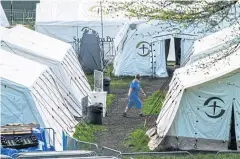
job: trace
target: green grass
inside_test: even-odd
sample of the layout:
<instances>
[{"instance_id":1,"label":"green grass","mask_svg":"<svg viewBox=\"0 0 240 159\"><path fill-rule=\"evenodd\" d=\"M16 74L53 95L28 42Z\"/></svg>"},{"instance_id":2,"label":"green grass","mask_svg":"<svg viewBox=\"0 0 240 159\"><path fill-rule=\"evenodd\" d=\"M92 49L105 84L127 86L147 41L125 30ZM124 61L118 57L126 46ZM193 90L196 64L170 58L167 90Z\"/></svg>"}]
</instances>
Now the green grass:
<instances>
[{"instance_id":1,"label":"green grass","mask_svg":"<svg viewBox=\"0 0 240 159\"><path fill-rule=\"evenodd\" d=\"M148 152L150 151L147 145L149 140L147 135L145 134L147 130L147 128L143 127L136 129L135 130L131 132L129 136L124 143L124 146L128 148L133 152L140 152L140 151L144 152Z\"/></svg>"},{"instance_id":2,"label":"green grass","mask_svg":"<svg viewBox=\"0 0 240 159\"><path fill-rule=\"evenodd\" d=\"M98 131L105 131L105 130L104 126L98 125L89 124L83 123L79 123L76 127L75 132L73 136L75 138L81 141L90 142L94 142L96 140L95 135Z\"/></svg>"},{"instance_id":3,"label":"green grass","mask_svg":"<svg viewBox=\"0 0 240 159\"><path fill-rule=\"evenodd\" d=\"M193 159L188 155L183 155L177 154L179 155L171 155L173 156L169 155L164 155L166 156L160 155L132 155L127 157L127 156L122 157L125 159L130 159L130 157L134 158L135 159ZM193 155L194 159L216 159L216 153L190 153ZM219 155L218 159L239 159L240 157L240 155L238 154L222 154L220 155Z\"/></svg>"},{"instance_id":4,"label":"green grass","mask_svg":"<svg viewBox=\"0 0 240 159\"><path fill-rule=\"evenodd\" d=\"M108 94L107 97L106 105L107 109L109 109L113 102L116 98L116 95L114 94Z\"/></svg>"},{"instance_id":5,"label":"green grass","mask_svg":"<svg viewBox=\"0 0 240 159\"><path fill-rule=\"evenodd\" d=\"M128 76L124 77L112 77L111 80L112 78L111 84L111 88L113 89L124 88L128 89L128 88L130 84L133 79L133 77L129 77Z\"/></svg>"},{"instance_id":6,"label":"green grass","mask_svg":"<svg viewBox=\"0 0 240 159\"><path fill-rule=\"evenodd\" d=\"M94 88L94 75L90 73L85 73L86 76L90 85L92 91Z\"/></svg>"},{"instance_id":7,"label":"green grass","mask_svg":"<svg viewBox=\"0 0 240 159\"><path fill-rule=\"evenodd\" d=\"M160 155L162 156L158 155L134 155L136 156L131 156L132 158L137 159L191 159L193 158L189 158L191 157L186 155L178 156L169 156L165 155L167 156ZM130 156L129 157L125 157L122 159L131 159Z\"/></svg>"},{"instance_id":8,"label":"green grass","mask_svg":"<svg viewBox=\"0 0 240 159\"><path fill-rule=\"evenodd\" d=\"M174 61L167 61L167 65L169 66L173 66L177 63Z\"/></svg>"},{"instance_id":9,"label":"green grass","mask_svg":"<svg viewBox=\"0 0 240 159\"><path fill-rule=\"evenodd\" d=\"M144 114L149 115L155 115L159 114L160 111L163 103L165 99L166 92L164 92L157 90L159 91L156 91L150 96L146 99L144 101L143 106L143 110Z\"/></svg>"},{"instance_id":10,"label":"green grass","mask_svg":"<svg viewBox=\"0 0 240 159\"><path fill-rule=\"evenodd\" d=\"M130 83L133 79L135 77L125 76L121 76L119 77L113 76L112 71L113 71L113 67L114 66L110 65L104 70L104 77L110 77L111 79L110 88L112 89L125 88L127 89L129 87ZM87 78L90 85L93 91L94 85L94 75L89 73L86 73ZM143 85L144 81L142 84Z\"/></svg>"}]
</instances>

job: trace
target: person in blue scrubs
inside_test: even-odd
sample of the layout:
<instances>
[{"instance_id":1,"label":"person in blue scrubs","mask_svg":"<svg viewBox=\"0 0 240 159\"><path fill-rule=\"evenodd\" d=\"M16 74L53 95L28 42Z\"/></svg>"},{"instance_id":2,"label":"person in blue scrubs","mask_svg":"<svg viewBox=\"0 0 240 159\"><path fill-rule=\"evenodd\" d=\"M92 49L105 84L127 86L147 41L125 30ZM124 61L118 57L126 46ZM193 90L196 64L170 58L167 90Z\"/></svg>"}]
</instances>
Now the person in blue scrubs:
<instances>
[{"instance_id":1,"label":"person in blue scrubs","mask_svg":"<svg viewBox=\"0 0 240 159\"><path fill-rule=\"evenodd\" d=\"M124 117L126 117L127 112L131 107L135 105L138 110L139 110L139 114L141 117L144 116L142 110L142 102L140 98L140 93L142 93L146 98L146 95L141 87L140 82L141 77L140 76L138 73L135 77L135 79L131 82L128 94L128 104L126 108L124 113L123 114Z\"/></svg>"}]
</instances>

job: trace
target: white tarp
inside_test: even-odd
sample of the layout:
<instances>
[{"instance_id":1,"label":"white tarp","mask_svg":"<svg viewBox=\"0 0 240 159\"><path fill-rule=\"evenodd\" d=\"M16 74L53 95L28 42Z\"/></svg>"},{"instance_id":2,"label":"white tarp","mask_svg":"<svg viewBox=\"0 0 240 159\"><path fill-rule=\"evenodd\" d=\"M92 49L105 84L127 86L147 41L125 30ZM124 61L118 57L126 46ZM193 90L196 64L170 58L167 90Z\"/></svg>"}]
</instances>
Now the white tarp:
<instances>
[{"instance_id":1,"label":"white tarp","mask_svg":"<svg viewBox=\"0 0 240 159\"><path fill-rule=\"evenodd\" d=\"M77 116L81 115L82 111L81 104L81 99L88 95L89 92L91 91L90 86L84 73L82 70L81 66L77 59L76 54L72 48L71 45L44 35L21 26L17 26L13 28L6 31L2 34L2 39L1 44L3 49L8 50L9 52L17 54L29 59L39 62L46 65L50 67L60 82L62 82L68 92L68 95L74 96L76 104L74 115Z\"/></svg>"},{"instance_id":2,"label":"white tarp","mask_svg":"<svg viewBox=\"0 0 240 159\"><path fill-rule=\"evenodd\" d=\"M35 122L46 128L53 128L56 133L56 150L62 150L62 130L66 132L71 136L73 135L75 127L77 122L71 114L68 109L70 106L64 98L59 91L60 87L55 81L54 75L51 70L47 66L11 53L1 49L0 67L1 73L1 125L13 123L22 123L26 124Z\"/></svg>"},{"instance_id":3,"label":"white tarp","mask_svg":"<svg viewBox=\"0 0 240 159\"><path fill-rule=\"evenodd\" d=\"M240 82L239 77L240 79L240 49L238 45L235 44L223 49L216 54L210 55L191 64L175 71L173 78L169 86L169 91L161 111L156 122L157 124L156 128L147 133L151 135L149 145L150 149L156 149L175 148L185 150L227 150L228 148L230 133L230 120L232 115L231 111L234 103L234 109L239 111L239 105L235 100L240 98L239 94ZM236 141L239 143L240 138L236 134ZM235 111L235 119L240 115ZM240 130L237 125L234 130ZM235 122L239 123L239 121L235 120Z\"/></svg>"},{"instance_id":4,"label":"white tarp","mask_svg":"<svg viewBox=\"0 0 240 159\"><path fill-rule=\"evenodd\" d=\"M4 27L8 27L9 25L9 23L4 11L0 2L0 25Z\"/></svg>"},{"instance_id":5,"label":"white tarp","mask_svg":"<svg viewBox=\"0 0 240 159\"><path fill-rule=\"evenodd\" d=\"M231 45L238 43L240 43L240 25L238 24L236 24L229 27L223 29L219 31L209 35L194 42L194 44L188 51L189 57L185 59L185 63L190 64L188 63L193 63L193 62L205 57L209 55L210 54L217 53L216 49L217 50L222 50L222 49L230 46Z\"/></svg>"},{"instance_id":6,"label":"white tarp","mask_svg":"<svg viewBox=\"0 0 240 159\"><path fill-rule=\"evenodd\" d=\"M73 42L75 37L76 39L80 39L82 34L82 29L86 27L90 28L98 32L99 36L102 37L102 33L105 41L111 41L115 37L117 33L124 24L126 22L131 20L120 14L118 15L112 14L108 15L104 13L107 8L106 7L107 2L102 1L102 6L103 12L102 17L103 25L101 22L101 12L100 1L92 0L85 0L77 1L79 0L61 1L54 0L52 1L42 1L37 5L36 12L36 25L35 30L42 33L61 40L67 42Z\"/></svg>"},{"instance_id":7,"label":"white tarp","mask_svg":"<svg viewBox=\"0 0 240 159\"><path fill-rule=\"evenodd\" d=\"M175 45L174 38L174 37L171 37L170 41L169 52L167 59L167 61L176 61Z\"/></svg>"}]
</instances>

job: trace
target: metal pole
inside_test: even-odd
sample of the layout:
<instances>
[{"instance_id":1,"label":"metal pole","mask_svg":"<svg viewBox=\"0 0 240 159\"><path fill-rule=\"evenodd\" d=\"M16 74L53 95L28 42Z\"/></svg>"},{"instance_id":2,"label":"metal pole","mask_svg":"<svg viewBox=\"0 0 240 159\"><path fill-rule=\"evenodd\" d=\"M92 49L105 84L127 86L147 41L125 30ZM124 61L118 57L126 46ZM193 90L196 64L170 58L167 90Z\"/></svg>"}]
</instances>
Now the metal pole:
<instances>
[{"instance_id":1,"label":"metal pole","mask_svg":"<svg viewBox=\"0 0 240 159\"><path fill-rule=\"evenodd\" d=\"M102 55L103 57L102 56L104 62L104 44L103 37L104 39L103 28L103 21L102 8L102 0L100 0L100 4L101 14L101 22L102 36L102 42L101 40L102 44Z\"/></svg>"},{"instance_id":2,"label":"metal pole","mask_svg":"<svg viewBox=\"0 0 240 159\"><path fill-rule=\"evenodd\" d=\"M153 57L154 55L152 47L153 43L151 43L150 46L152 54L152 60L151 58L152 62L152 79L154 79L154 67L153 62L154 58Z\"/></svg>"},{"instance_id":3,"label":"metal pole","mask_svg":"<svg viewBox=\"0 0 240 159\"><path fill-rule=\"evenodd\" d=\"M13 24L13 7L12 0L11 1L11 15L10 13L11 21L11 27Z\"/></svg>"}]
</instances>

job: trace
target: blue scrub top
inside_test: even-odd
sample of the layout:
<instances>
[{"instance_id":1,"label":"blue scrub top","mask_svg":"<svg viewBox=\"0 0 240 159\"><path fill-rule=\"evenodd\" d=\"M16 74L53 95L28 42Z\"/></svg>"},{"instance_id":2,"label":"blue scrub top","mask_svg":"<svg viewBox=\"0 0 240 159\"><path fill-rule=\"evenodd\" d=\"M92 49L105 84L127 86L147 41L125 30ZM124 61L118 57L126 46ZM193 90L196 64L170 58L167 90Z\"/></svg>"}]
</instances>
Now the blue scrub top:
<instances>
[{"instance_id":1,"label":"blue scrub top","mask_svg":"<svg viewBox=\"0 0 240 159\"><path fill-rule=\"evenodd\" d=\"M132 88L131 94L130 95L128 103L128 107L130 108L134 105L137 105L135 106L139 109L142 108L142 103L139 97L140 95L140 91L141 85L140 87L140 82L139 82L135 80L133 80L130 85L130 88Z\"/></svg>"},{"instance_id":2,"label":"blue scrub top","mask_svg":"<svg viewBox=\"0 0 240 159\"><path fill-rule=\"evenodd\" d=\"M133 80L130 85L130 88L132 88L132 92L131 92L130 96L138 96L136 97L140 96L140 89L141 87L140 82L136 81L138 80Z\"/></svg>"}]
</instances>

